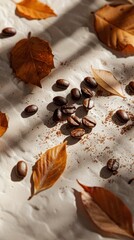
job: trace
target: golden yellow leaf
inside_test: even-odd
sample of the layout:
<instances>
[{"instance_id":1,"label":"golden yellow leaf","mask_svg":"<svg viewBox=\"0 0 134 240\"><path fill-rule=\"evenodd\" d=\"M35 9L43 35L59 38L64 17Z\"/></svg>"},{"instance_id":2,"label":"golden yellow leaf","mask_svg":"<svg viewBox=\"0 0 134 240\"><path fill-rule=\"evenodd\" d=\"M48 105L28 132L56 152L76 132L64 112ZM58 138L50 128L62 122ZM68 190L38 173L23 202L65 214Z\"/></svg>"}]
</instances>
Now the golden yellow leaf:
<instances>
[{"instance_id":1,"label":"golden yellow leaf","mask_svg":"<svg viewBox=\"0 0 134 240\"><path fill-rule=\"evenodd\" d=\"M119 236L123 236L131 238L129 239L134 239L133 224L132 214L131 213L127 206L125 205L121 199L108 190L104 188L100 187L89 187L82 184L78 182L80 185L84 190L81 194L81 199L84 207L93 222L99 229L103 234L107 234L110 236L114 235Z\"/></svg>"},{"instance_id":2,"label":"golden yellow leaf","mask_svg":"<svg viewBox=\"0 0 134 240\"><path fill-rule=\"evenodd\" d=\"M18 16L23 17L29 19L45 19L53 16L57 16L56 15L52 9L46 4L44 4L40 2L37 0L24 0L16 4L16 12Z\"/></svg>"},{"instance_id":3,"label":"golden yellow leaf","mask_svg":"<svg viewBox=\"0 0 134 240\"><path fill-rule=\"evenodd\" d=\"M134 55L134 5L130 4L122 4L120 5L106 5L97 11L95 13L95 29L100 40L109 47L113 49L121 52L126 55Z\"/></svg>"},{"instance_id":4,"label":"golden yellow leaf","mask_svg":"<svg viewBox=\"0 0 134 240\"><path fill-rule=\"evenodd\" d=\"M0 137L3 136L6 131L8 127L8 121L7 117L5 113L0 112Z\"/></svg>"},{"instance_id":5,"label":"golden yellow leaf","mask_svg":"<svg viewBox=\"0 0 134 240\"><path fill-rule=\"evenodd\" d=\"M33 84L38 86L41 87L40 80L49 74L54 67L53 56L52 51L50 47L48 42L41 39L37 37L31 37L29 32L28 38L20 40L13 48L11 51L10 58L11 66L16 76L17 77L24 81L24 82Z\"/></svg>"},{"instance_id":6,"label":"golden yellow leaf","mask_svg":"<svg viewBox=\"0 0 134 240\"><path fill-rule=\"evenodd\" d=\"M36 162L34 167L33 168L32 177L31 175L32 188L32 192L31 197L36 194L53 186L54 183L56 182L63 172L65 168L66 164L67 155L66 148L66 142L63 143L58 145L48 150L43 154L42 154L37 162Z\"/></svg>"},{"instance_id":7,"label":"golden yellow leaf","mask_svg":"<svg viewBox=\"0 0 134 240\"><path fill-rule=\"evenodd\" d=\"M112 74L111 72L104 70L95 69L91 67L94 77L97 82L101 87L107 91L112 94L117 95L124 98L124 95L123 94L121 85Z\"/></svg>"}]
</instances>

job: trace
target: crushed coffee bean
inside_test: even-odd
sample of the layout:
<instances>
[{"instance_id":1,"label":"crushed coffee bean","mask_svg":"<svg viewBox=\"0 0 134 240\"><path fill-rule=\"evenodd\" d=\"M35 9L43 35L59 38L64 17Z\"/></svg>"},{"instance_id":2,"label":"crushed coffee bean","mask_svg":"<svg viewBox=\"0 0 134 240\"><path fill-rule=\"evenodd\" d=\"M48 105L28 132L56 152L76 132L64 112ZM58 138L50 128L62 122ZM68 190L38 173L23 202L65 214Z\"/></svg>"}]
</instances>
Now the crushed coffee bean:
<instances>
[{"instance_id":1,"label":"crushed coffee bean","mask_svg":"<svg viewBox=\"0 0 134 240\"><path fill-rule=\"evenodd\" d=\"M107 162L107 167L111 172L112 170L113 174L117 174L117 171L119 167L119 162L115 159L109 159Z\"/></svg>"}]
</instances>

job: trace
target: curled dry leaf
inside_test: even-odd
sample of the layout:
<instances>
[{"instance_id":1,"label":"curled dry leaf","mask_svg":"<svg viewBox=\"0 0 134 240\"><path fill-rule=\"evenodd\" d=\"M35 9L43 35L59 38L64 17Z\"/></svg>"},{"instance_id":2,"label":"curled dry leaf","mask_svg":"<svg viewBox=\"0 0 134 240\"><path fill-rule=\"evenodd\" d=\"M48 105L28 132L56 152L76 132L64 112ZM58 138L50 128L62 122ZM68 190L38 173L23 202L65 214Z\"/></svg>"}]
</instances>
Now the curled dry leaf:
<instances>
[{"instance_id":1,"label":"curled dry leaf","mask_svg":"<svg viewBox=\"0 0 134 240\"><path fill-rule=\"evenodd\" d=\"M110 236L114 235L119 236L123 236L131 238L129 239L134 239L134 237L132 215L130 211L127 206L123 203L121 199L108 190L101 187L89 187L82 184L78 182L80 185L84 190L81 194L81 197L83 205L94 224L98 227L101 232L109 235Z\"/></svg>"},{"instance_id":2,"label":"curled dry leaf","mask_svg":"<svg viewBox=\"0 0 134 240\"><path fill-rule=\"evenodd\" d=\"M24 0L16 4L16 12L18 16L23 17L27 19L45 19L51 17L56 16L56 15L52 9L47 5L42 3L37 0Z\"/></svg>"},{"instance_id":3,"label":"curled dry leaf","mask_svg":"<svg viewBox=\"0 0 134 240\"><path fill-rule=\"evenodd\" d=\"M63 143L58 145L48 150L43 154L42 154L37 162L36 162L34 167L33 168L32 177L31 175L32 189L32 193L30 198L34 195L53 186L54 183L56 182L63 172L65 168L66 164L67 155L66 148L66 142Z\"/></svg>"},{"instance_id":4,"label":"curled dry leaf","mask_svg":"<svg viewBox=\"0 0 134 240\"><path fill-rule=\"evenodd\" d=\"M16 76L17 77L24 81L24 82L33 84L38 86L41 87L40 80L49 74L54 67L53 56L52 51L50 47L48 42L38 38L39 37L31 37L29 32L27 39L23 39L18 42L13 48L11 51L10 58L11 66Z\"/></svg>"},{"instance_id":5,"label":"curled dry leaf","mask_svg":"<svg viewBox=\"0 0 134 240\"><path fill-rule=\"evenodd\" d=\"M8 121L7 117L5 113L0 112L0 137L3 136L6 131L8 127Z\"/></svg>"},{"instance_id":6,"label":"curled dry leaf","mask_svg":"<svg viewBox=\"0 0 134 240\"><path fill-rule=\"evenodd\" d=\"M91 67L94 77L97 82L101 87L107 91L112 94L117 95L124 98L121 85L112 74L111 72L104 70L95 69Z\"/></svg>"},{"instance_id":7,"label":"curled dry leaf","mask_svg":"<svg viewBox=\"0 0 134 240\"><path fill-rule=\"evenodd\" d=\"M95 29L99 39L105 44L109 47L113 49L121 52L126 55L134 55L134 6L131 4L123 4L125 5L120 4L122 5L106 5L97 11L95 13Z\"/></svg>"}]
</instances>

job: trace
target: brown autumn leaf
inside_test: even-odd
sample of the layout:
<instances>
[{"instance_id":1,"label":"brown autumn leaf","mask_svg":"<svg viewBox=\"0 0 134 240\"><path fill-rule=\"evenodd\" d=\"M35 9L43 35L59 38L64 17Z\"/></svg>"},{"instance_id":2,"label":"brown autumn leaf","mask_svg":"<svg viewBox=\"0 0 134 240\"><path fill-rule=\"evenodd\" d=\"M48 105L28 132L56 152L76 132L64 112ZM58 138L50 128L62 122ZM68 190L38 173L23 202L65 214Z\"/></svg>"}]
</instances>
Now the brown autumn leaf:
<instances>
[{"instance_id":1,"label":"brown autumn leaf","mask_svg":"<svg viewBox=\"0 0 134 240\"><path fill-rule=\"evenodd\" d=\"M8 127L8 121L7 117L5 113L0 112L0 137L3 136L6 131Z\"/></svg>"},{"instance_id":2,"label":"brown autumn leaf","mask_svg":"<svg viewBox=\"0 0 134 240\"><path fill-rule=\"evenodd\" d=\"M97 82L101 87L107 91L112 94L117 95L124 98L124 97L121 85L117 80L112 74L111 72L104 70L95 69L91 67L93 74L94 77Z\"/></svg>"},{"instance_id":3,"label":"brown autumn leaf","mask_svg":"<svg viewBox=\"0 0 134 240\"><path fill-rule=\"evenodd\" d=\"M10 58L11 66L16 76L17 77L24 81L24 82L33 84L38 86L41 87L41 86L40 82L42 78L46 77L51 71L54 67L53 56L52 51L50 47L48 42L41 39L37 37L31 37L29 32L27 39L23 39L21 40L15 45L11 51Z\"/></svg>"},{"instance_id":4,"label":"brown autumn leaf","mask_svg":"<svg viewBox=\"0 0 134 240\"><path fill-rule=\"evenodd\" d=\"M100 9L95 12L95 29L99 39L105 44L109 47L113 49L121 52L126 55L134 55L134 5L130 4L123 4L119 5L106 5Z\"/></svg>"},{"instance_id":5,"label":"brown autumn leaf","mask_svg":"<svg viewBox=\"0 0 134 240\"><path fill-rule=\"evenodd\" d=\"M110 191L104 188L100 187L89 187L82 184L78 182L80 185L84 190L81 194L82 204L83 202L84 207L94 224L98 227L100 231L104 234L104 233L110 236L114 235L119 236L123 236L131 238L129 239L134 239L133 224L132 214L131 213L127 206L123 203L121 199L115 195Z\"/></svg>"},{"instance_id":6,"label":"brown autumn leaf","mask_svg":"<svg viewBox=\"0 0 134 240\"><path fill-rule=\"evenodd\" d=\"M27 19L45 19L51 17L56 16L56 15L52 9L46 4L44 4L40 2L37 0L24 0L16 4L16 12L18 16L23 17Z\"/></svg>"},{"instance_id":7,"label":"brown autumn leaf","mask_svg":"<svg viewBox=\"0 0 134 240\"><path fill-rule=\"evenodd\" d=\"M34 195L53 186L54 183L56 182L63 172L65 168L66 164L67 155L66 148L66 142L63 143L58 145L48 150L43 154L41 155L39 159L35 164L33 168L32 177L31 175L32 189L32 193L30 198Z\"/></svg>"}]
</instances>

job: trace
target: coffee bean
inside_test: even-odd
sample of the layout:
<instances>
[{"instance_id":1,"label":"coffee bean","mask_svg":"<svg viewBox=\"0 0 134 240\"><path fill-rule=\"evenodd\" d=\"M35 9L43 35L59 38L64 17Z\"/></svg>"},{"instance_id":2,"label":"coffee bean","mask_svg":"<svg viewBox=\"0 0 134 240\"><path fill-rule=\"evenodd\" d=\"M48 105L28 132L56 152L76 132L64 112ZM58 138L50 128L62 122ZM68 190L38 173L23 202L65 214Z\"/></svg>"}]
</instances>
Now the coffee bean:
<instances>
[{"instance_id":1,"label":"coffee bean","mask_svg":"<svg viewBox=\"0 0 134 240\"><path fill-rule=\"evenodd\" d=\"M92 109L94 107L94 103L92 99L89 98L85 98L87 99L84 99L83 104L84 107L88 110Z\"/></svg>"},{"instance_id":2,"label":"coffee bean","mask_svg":"<svg viewBox=\"0 0 134 240\"><path fill-rule=\"evenodd\" d=\"M134 81L129 82L129 85L128 85L131 92L134 93Z\"/></svg>"},{"instance_id":3,"label":"coffee bean","mask_svg":"<svg viewBox=\"0 0 134 240\"><path fill-rule=\"evenodd\" d=\"M61 107L61 111L65 114L72 114L76 112L76 107L74 105L70 105L66 104L68 105L64 105Z\"/></svg>"},{"instance_id":4,"label":"coffee bean","mask_svg":"<svg viewBox=\"0 0 134 240\"><path fill-rule=\"evenodd\" d=\"M75 126L79 126L81 124L81 120L75 115L73 115L69 117L68 116L67 120L70 125Z\"/></svg>"},{"instance_id":5,"label":"coffee bean","mask_svg":"<svg viewBox=\"0 0 134 240\"><path fill-rule=\"evenodd\" d=\"M16 173L18 177L24 178L27 174L27 165L25 161L22 160L18 162L16 166Z\"/></svg>"},{"instance_id":6,"label":"coffee bean","mask_svg":"<svg viewBox=\"0 0 134 240\"><path fill-rule=\"evenodd\" d=\"M109 159L107 162L107 167L111 172L112 170L113 174L116 174L119 167L119 162L115 159Z\"/></svg>"},{"instance_id":7,"label":"coffee bean","mask_svg":"<svg viewBox=\"0 0 134 240\"><path fill-rule=\"evenodd\" d=\"M126 111L121 109L122 110L117 110L116 113L116 115L118 119L121 123L125 123L124 124L128 122L130 118L128 114L127 115Z\"/></svg>"},{"instance_id":8,"label":"coffee bean","mask_svg":"<svg viewBox=\"0 0 134 240\"><path fill-rule=\"evenodd\" d=\"M35 105L30 105L28 106L24 109L25 113L31 115L29 114L34 114L38 111L38 107Z\"/></svg>"},{"instance_id":9,"label":"coffee bean","mask_svg":"<svg viewBox=\"0 0 134 240\"><path fill-rule=\"evenodd\" d=\"M93 93L90 89L86 87L82 87L81 89L82 93L85 97L89 98L93 97Z\"/></svg>"},{"instance_id":10,"label":"coffee bean","mask_svg":"<svg viewBox=\"0 0 134 240\"><path fill-rule=\"evenodd\" d=\"M95 88L99 85L98 84L94 78L90 77L86 77L84 80L85 83L91 88Z\"/></svg>"},{"instance_id":11,"label":"coffee bean","mask_svg":"<svg viewBox=\"0 0 134 240\"><path fill-rule=\"evenodd\" d=\"M68 81L64 79L58 79L56 82L57 87L62 88L60 89L65 89L70 85L69 81Z\"/></svg>"},{"instance_id":12,"label":"coffee bean","mask_svg":"<svg viewBox=\"0 0 134 240\"><path fill-rule=\"evenodd\" d=\"M6 27L8 28L4 28L2 31L2 35L6 37L10 37L15 35L16 33L16 32L15 28L11 27Z\"/></svg>"},{"instance_id":13,"label":"coffee bean","mask_svg":"<svg viewBox=\"0 0 134 240\"><path fill-rule=\"evenodd\" d=\"M57 108L54 112L53 115L53 121L55 122L62 121L63 120L63 116L61 110Z\"/></svg>"},{"instance_id":14,"label":"coffee bean","mask_svg":"<svg viewBox=\"0 0 134 240\"><path fill-rule=\"evenodd\" d=\"M80 139L85 133L85 129L81 128L77 128L71 131L71 136L74 138Z\"/></svg>"},{"instance_id":15,"label":"coffee bean","mask_svg":"<svg viewBox=\"0 0 134 240\"><path fill-rule=\"evenodd\" d=\"M62 106L62 105L66 105L68 101L66 100L67 99L61 96L57 96L53 98L53 102L57 105Z\"/></svg>"},{"instance_id":16,"label":"coffee bean","mask_svg":"<svg viewBox=\"0 0 134 240\"><path fill-rule=\"evenodd\" d=\"M90 128L94 128L96 126L96 122L94 118L93 120L93 118L88 116L84 116L82 119L82 121L83 125Z\"/></svg>"},{"instance_id":17,"label":"coffee bean","mask_svg":"<svg viewBox=\"0 0 134 240\"><path fill-rule=\"evenodd\" d=\"M81 98L81 94L79 89L77 88L73 88L71 91L71 96L73 100L79 100Z\"/></svg>"}]
</instances>

